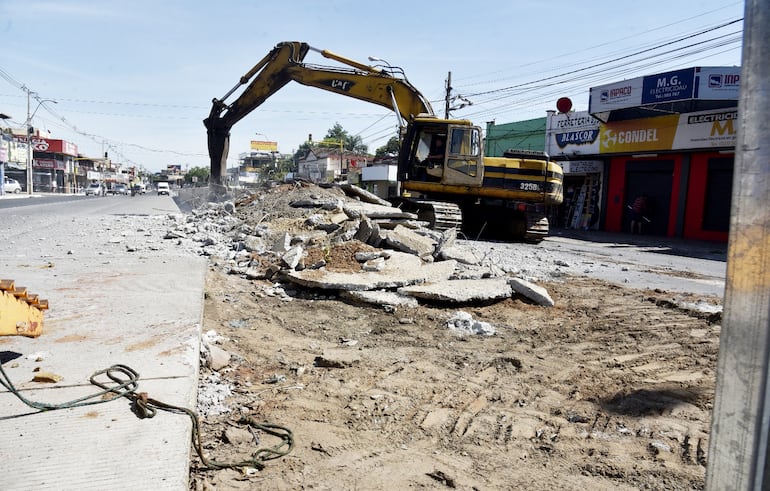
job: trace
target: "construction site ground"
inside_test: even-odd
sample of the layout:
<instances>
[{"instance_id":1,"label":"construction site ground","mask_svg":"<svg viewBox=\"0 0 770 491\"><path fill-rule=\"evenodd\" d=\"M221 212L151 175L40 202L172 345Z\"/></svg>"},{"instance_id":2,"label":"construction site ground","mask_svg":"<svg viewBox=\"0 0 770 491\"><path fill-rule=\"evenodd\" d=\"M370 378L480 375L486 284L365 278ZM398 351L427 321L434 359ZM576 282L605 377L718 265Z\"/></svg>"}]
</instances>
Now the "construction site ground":
<instances>
[{"instance_id":1,"label":"construction site ground","mask_svg":"<svg viewBox=\"0 0 770 491\"><path fill-rule=\"evenodd\" d=\"M206 278L203 330L218 337L218 346L233 355L228 366L217 371L214 379L232 389L223 402L230 412L207 415L202 426L208 457L225 461L246 457L256 448L277 444L275 437L248 434L236 421L243 415L291 429L295 444L288 456L266 461L264 469L205 470L193 459L191 490L273 489L478 489L577 490L704 489L719 340L721 296L715 294L678 292L652 285L643 288L575 273L540 283L555 301L549 308L515 296L501 301L463 305L422 304L414 308L354 304L326 291L291 289L286 295L269 280L249 280L211 267ZM494 335L467 334L448 328L447 320L460 310L495 327ZM699 279L692 270L669 267L656 272L664 285L671 279ZM601 266L632 274L622 263L630 259L608 254ZM633 246L634 237L627 236L610 245L618 250ZM540 245L522 244L522 248L559 248L549 238ZM350 266L332 257L326 267L344 269ZM212 380L213 371L203 367L200 380ZM552 268L552 263L528 268ZM685 265L685 256L672 262ZM579 241L592 235L577 233ZM636 265L649 273L654 268Z\"/></svg>"}]
</instances>

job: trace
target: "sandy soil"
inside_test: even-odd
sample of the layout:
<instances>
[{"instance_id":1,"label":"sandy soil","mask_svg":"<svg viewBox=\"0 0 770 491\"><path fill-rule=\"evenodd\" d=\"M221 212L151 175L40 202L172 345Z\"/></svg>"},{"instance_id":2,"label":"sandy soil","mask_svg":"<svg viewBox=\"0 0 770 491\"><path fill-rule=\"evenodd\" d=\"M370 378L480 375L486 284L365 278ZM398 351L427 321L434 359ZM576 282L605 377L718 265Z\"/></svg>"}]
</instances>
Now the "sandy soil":
<instances>
[{"instance_id":1,"label":"sandy soil","mask_svg":"<svg viewBox=\"0 0 770 491\"><path fill-rule=\"evenodd\" d=\"M719 335L719 316L679 310L662 292L631 290L584 278L545 284L556 307L541 307L516 298L492 304L456 307L430 305L396 310L347 303L326 292L290 291L282 295L268 282L247 280L212 268L207 280L203 332L214 330L223 338L220 347L234 355L230 365L218 373L234 390L226 402L233 412L203 417L202 432L206 457L218 461L244 460L258 448L254 440L229 444L241 415L290 428L295 444L289 455L264 462L264 469L205 470L194 458L190 489L526 489L530 490L703 489ZM446 320L459 309L496 327L494 336L461 334L447 328ZM278 440L258 430L259 449L275 445Z\"/></svg>"}]
</instances>

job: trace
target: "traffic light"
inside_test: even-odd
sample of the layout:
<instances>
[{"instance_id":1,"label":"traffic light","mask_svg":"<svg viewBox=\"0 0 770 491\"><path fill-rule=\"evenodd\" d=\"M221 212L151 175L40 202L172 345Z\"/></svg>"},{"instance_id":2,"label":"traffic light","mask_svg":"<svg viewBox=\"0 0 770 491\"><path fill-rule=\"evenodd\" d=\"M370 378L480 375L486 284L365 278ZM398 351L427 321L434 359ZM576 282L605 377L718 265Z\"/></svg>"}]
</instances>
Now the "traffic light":
<instances>
[{"instance_id":1,"label":"traffic light","mask_svg":"<svg viewBox=\"0 0 770 491\"><path fill-rule=\"evenodd\" d=\"M34 128L32 126L28 126L27 130L27 134L29 135L33 135L34 133Z\"/></svg>"}]
</instances>

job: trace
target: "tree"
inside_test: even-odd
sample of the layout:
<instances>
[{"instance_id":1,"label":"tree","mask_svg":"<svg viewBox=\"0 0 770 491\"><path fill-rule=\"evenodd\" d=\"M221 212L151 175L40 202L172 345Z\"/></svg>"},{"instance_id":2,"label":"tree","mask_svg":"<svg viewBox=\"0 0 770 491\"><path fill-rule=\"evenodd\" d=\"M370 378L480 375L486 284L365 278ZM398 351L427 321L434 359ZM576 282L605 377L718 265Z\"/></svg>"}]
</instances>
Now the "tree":
<instances>
[{"instance_id":1,"label":"tree","mask_svg":"<svg viewBox=\"0 0 770 491\"><path fill-rule=\"evenodd\" d=\"M329 140L337 142L343 142L342 146L344 150L352 151L358 153L366 153L368 150L368 146L364 144L362 139L359 135L352 136L345 130L342 127L339 123L336 123L332 128L328 130L324 140Z\"/></svg>"},{"instance_id":2,"label":"tree","mask_svg":"<svg viewBox=\"0 0 770 491\"><path fill-rule=\"evenodd\" d=\"M209 178L210 173L210 169L207 167L194 167L189 169L185 175L185 183L193 183L193 181L195 185L203 185L207 183ZM195 183L193 179L194 177L196 178Z\"/></svg>"},{"instance_id":3,"label":"tree","mask_svg":"<svg viewBox=\"0 0 770 491\"><path fill-rule=\"evenodd\" d=\"M385 145L376 149L375 157L397 156L400 149L399 138L395 136L391 137Z\"/></svg>"},{"instance_id":4,"label":"tree","mask_svg":"<svg viewBox=\"0 0 770 491\"><path fill-rule=\"evenodd\" d=\"M337 122L334 126L327 131L326 135L322 141L305 142L301 144L293 156L294 161L298 161L303 159L307 156L308 152L319 146L331 149L339 149L339 143L341 140L343 150L364 154L368 152L368 146L364 144L362 139L359 135L352 136Z\"/></svg>"}]
</instances>

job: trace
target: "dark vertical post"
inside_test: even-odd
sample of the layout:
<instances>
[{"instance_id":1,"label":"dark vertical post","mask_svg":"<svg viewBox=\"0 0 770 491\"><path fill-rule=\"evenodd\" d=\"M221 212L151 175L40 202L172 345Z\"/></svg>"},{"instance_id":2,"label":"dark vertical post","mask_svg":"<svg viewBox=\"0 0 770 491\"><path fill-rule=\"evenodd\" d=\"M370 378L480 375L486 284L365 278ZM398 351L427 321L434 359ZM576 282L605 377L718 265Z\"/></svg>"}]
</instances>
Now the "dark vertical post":
<instances>
[{"instance_id":1,"label":"dark vertical post","mask_svg":"<svg viewBox=\"0 0 770 491\"><path fill-rule=\"evenodd\" d=\"M451 71L449 71L446 83L445 107L445 119L449 119L450 107L451 89Z\"/></svg>"}]
</instances>

